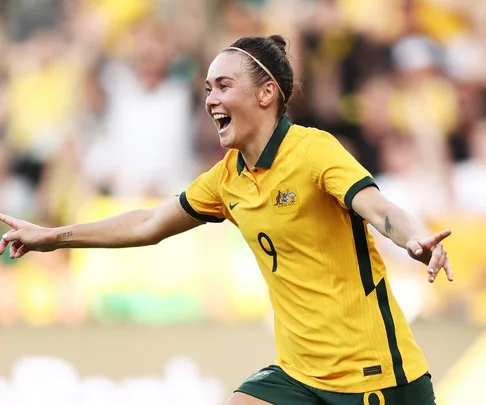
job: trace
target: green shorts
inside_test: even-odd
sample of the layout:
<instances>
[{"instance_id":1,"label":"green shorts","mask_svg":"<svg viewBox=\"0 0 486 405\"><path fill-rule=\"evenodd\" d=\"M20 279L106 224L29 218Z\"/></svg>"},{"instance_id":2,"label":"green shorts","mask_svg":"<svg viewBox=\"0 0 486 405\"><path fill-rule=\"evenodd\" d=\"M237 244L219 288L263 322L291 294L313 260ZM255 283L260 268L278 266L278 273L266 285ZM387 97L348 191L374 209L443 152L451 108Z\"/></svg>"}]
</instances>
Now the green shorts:
<instances>
[{"instance_id":1,"label":"green shorts","mask_svg":"<svg viewBox=\"0 0 486 405\"><path fill-rule=\"evenodd\" d=\"M426 374L414 381L402 386L387 388L377 392L356 394L338 393L317 389L301 383L288 375L278 366L271 365L250 376L235 392L241 392L275 405L435 405L435 397L430 374Z\"/></svg>"}]
</instances>

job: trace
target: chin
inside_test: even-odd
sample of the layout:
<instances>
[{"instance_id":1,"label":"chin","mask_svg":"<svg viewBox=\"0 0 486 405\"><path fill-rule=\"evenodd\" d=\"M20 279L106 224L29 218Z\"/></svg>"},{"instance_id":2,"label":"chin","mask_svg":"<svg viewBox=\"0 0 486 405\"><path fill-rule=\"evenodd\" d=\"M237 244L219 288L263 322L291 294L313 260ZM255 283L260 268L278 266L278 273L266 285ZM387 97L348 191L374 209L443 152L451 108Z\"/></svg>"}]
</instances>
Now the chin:
<instances>
[{"instance_id":1,"label":"chin","mask_svg":"<svg viewBox=\"0 0 486 405\"><path fill-rule=\"evenodd\" d=\"M224 135L220 135L220 145L225 148L229 149L234 147L235 142L234 141L234 137L229 134L222 134Z\"/></svg>"}]
</instances>

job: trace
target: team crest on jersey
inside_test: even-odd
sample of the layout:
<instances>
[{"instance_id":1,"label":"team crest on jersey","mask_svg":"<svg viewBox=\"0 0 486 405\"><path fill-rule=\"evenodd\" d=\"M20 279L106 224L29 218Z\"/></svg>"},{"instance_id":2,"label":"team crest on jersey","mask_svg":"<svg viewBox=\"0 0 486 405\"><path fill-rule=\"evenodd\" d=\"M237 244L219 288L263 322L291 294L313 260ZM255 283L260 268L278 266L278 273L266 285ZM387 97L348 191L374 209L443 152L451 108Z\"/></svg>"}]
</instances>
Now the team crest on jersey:
<instances>
[{"instance_id":1,"label":"team crest on jersey","mask_svg":"<svg viewBox=\"0 0 486 405\"><path fill-rule=\"evenodd\" d=\"M280 184L277 188L272 191L272 204L275 211L280 214L289 214L297 211L300 205L299 197L297 191L294 187L289 186L285 184Z\"/></svg>"}]
</instances>

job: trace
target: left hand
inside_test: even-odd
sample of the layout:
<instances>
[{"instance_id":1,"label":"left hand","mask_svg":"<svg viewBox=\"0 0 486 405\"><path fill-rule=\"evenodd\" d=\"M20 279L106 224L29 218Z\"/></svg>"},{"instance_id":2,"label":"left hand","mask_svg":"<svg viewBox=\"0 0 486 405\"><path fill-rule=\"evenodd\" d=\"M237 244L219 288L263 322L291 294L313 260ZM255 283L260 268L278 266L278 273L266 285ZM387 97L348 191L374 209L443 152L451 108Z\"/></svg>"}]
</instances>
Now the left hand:
<instances>
[{"instance_id":1,"label":"left hand","mask_svg":"<svg viewBox=\"0 0 486 405\"><path fill-rule=\"evenodd\" d=\"M453 281L453 275L451 265L447 255L447 253L441 242L446 238L451 235L451 230L445 230L427 238L413 238L408 241L406 245L407 252L412 258L421 262L428 266L428 282L433 283L439 272L443 267L449 281Z\"/></svg>"}]
</instances>

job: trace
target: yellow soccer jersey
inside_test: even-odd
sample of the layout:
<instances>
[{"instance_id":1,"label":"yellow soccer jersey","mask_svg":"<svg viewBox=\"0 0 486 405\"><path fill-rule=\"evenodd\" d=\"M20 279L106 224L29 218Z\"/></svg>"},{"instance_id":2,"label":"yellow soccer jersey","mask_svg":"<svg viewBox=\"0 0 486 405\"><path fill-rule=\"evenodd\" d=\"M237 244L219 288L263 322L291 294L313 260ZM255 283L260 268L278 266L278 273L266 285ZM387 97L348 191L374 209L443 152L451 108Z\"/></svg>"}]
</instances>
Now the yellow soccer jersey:
<instances>
[{"instance_id":1,"label":"yellow soccer jersey","mask_svg":"<svg viewBox=\"0 0 486 405\"><path fill-rule=\"evenodd\" d=\"M293 125L283 117L254 168L247 168L238 150L230 150L222 160L192 183L180 197L181 206L192 216L203 221L219 222L228 219L238 227L254 253L267 284L274 311L274 325L278 364L291 376L305 384L329 391L355 393L381 389L410 382L427 372L428 366L392 293L386 275L386 269L365 222L351 210L351 201L358 191L375 183L370 175L342 146L331 134L320 130Z\"/></svg>"}]
</instances>

